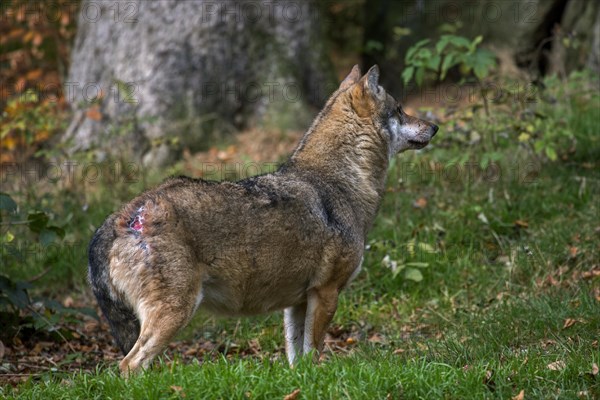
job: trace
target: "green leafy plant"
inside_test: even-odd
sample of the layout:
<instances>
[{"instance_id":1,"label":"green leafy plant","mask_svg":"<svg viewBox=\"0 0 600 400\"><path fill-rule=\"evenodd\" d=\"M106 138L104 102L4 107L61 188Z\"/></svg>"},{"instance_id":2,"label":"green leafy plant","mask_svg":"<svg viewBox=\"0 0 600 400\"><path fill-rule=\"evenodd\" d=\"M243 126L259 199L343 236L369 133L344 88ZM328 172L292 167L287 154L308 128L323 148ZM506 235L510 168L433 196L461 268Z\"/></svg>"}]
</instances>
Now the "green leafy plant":
<instances>
[{"instance_id":1,"label":"green leafy plant","mask_svg":"<svg viewBox=\"0 0 600 400\"><path fill-rule=\"evenodd\" d=\"M405 85L414 79L418 86L422 86L428 73L440 81L444 80L451 68L458 66L460 72L463 77L474 76L480 89L487 116L489 112L483 80L488 77L491 71L497 64L493 53L479 47L484 37L478 35L473 41L459 35L443 35L433 46L430 39L425 39L418 42L407 51L405 58L406 66L402 74Z\"/></svg>"},{"instance_id":2,"label":"green leafy plant","mask_svg":"<svg viewBox=\"0 0 600 400\"><path fill-rule=\"evenodd\" d=\"M518 119L513 119L513 128L518 136L518 142L531 148L533 153L539 157L555 161L561 156L567 156L566 153L573 152L578 141L585 143L594 141L597 121L597 110L600 105L600 95L597 90L599 81L597 76L589 71L574 71L563 81L556 75L551 75L543 78L539 89L534 92L535 96L530 102L529 106L523 109ZM559 99L565 100L562 104Z\"/></svg>"},{"instance_id":3,"label":"green leafy plant","mask_svg":"<svg viewBox=\"0 0 600 400\"><path fill-rule=\"evenodd\" d=\"M420 282L424 279L422 269L429 267L431 263L432 256L438 252L432 246L424 242L417 242L414 238L400 246L388 241L372 241L370 245L370 249L385 254L381 261L381 265L386 268L390 269L394 278L399 277L405 280L416 282Z\"/></svg>"},{"instance_id":4,"label":"green leafy plant","mask_svg":"<svg viewBox=\"0 0 600 400\"><path fill-rule=\"evenodd\" d=\"M14 280L5 275L0 275L0 325L6 328L0 331L0 338L9 339L20 333L27 332L43 332L58 336L63 339L69 335L68 329L60 328L60 322L72 323L76 321L76 315L81 314L98 318L94 310L83 308L79 309L66 307L54 300L42 297L32 298L28 291L34 287L31 282L20 280ZM50 217L46 212L36 210L27 212L27 219L20 215L18 206L11 196L5 193L0 193L0 226L9 228L0 234L0 256L4 264L16 259L19 263L24 259L17 246L12 246L15 236L11 229L26 226L25 232L19 233L33 235L32 242L36 241L44 247L65 237L65 232L63 228L50 224ZM31 281L37 280L34 276Z\"/></svg>"},{"instance_id":5,"label":"green leafy plant","mask_svg":"<svg viewBox=\"0 0 600 400\"><path fill-rule=\"evenodd\" d=\"M7 194L0 192L0 212L3 212L9 216L9 219L3 222L2 214L0 213L0 223L9 227L11 226L26 225L31 232L37 235L39 240L42 245L46 246L60 238L64 238L65 232L63 228L54 225L50 225L50 217L46 212L37 210L32 210L28 212L26 219L20 219L17 213L18 209L16 202ZM0 244L12 242L14 235L9 228L0 238Z\"/></svg>"},{"instance_id":6,"label":"green leafy plant","mask_svg":"<svg viewBox=\"0 0 600 400\"><path fill-rule=\"evenodd\" d=\"M28 290L34 287L31 283L24 281L14 281L5 275L0 275L0 322L4 328L0 333L0 338L7 340L20 333L26 332L33 333L42 332L52 335L56 335L58 340L70 337L70 331L60 325L64 323L79 323L78 315L86 315L98 319L97 315L94 310L87 308L76 308L66 307L54 300L43 297L32 298Z\"/></svg>"}]
</instances>

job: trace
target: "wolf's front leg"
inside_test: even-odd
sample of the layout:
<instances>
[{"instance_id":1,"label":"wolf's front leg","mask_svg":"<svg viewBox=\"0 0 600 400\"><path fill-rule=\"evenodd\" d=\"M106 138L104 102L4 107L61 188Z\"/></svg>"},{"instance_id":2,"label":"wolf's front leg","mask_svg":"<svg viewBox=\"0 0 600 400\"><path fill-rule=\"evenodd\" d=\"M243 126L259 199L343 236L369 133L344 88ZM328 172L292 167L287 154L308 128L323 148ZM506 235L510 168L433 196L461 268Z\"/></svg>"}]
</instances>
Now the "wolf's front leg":
<instances>
[{"instance_id":1,"label":"wolf's front leg","mask_svg":"<svg viewBox=\"0 0 600 400\"><path fill-rule=\"evenodd\" d=\"M306 354L315 349L320 353L322 349L326 330L336 311L339 293L337 287L327 287L323 288L313 289L308 293L308 298L305 325L305 333L304 338L303 353Z\"/></svg>"},{"instance_id":2,"label":"wolf's front leg","mask_svg":"<svg viewBox=\"0 0 600 400\"><path fill-rule=\"evenodd\" d=\"M297 358L302 355L304 336L307 303L303 303L302 304L286 308L284 311L284 326L286 346L286 352L289 364L292 366Z\"/></svg>"}]
</instances>

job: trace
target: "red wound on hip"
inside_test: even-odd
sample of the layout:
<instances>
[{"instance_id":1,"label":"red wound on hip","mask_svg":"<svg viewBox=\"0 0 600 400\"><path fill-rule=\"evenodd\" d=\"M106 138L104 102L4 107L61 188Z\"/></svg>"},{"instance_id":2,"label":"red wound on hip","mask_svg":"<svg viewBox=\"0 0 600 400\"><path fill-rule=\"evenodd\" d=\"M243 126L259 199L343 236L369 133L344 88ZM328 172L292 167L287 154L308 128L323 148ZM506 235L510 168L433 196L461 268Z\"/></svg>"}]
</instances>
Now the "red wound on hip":
<instances>
[{"instance_id":1,"label":"red wound on hip","mask_svg":"<svg viewBox=\"0 0 600 400\"><path fill-rule=\"evenodd\" d=\"M143 215L144 207L140 207L137 211L137 213L132 220L129 225L130 228L140 233L143 229L144 217Z\"/></svg>"}]
</instances>

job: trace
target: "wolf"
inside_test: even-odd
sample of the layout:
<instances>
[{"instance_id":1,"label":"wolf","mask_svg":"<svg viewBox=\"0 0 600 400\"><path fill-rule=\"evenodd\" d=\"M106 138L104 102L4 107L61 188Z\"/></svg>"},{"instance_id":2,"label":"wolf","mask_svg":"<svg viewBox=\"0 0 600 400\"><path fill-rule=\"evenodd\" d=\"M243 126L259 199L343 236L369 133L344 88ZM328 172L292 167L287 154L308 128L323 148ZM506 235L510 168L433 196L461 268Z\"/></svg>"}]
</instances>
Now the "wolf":
<instances>
[{"instance_id":1,"label":"wolf","mask_svg":"<svg viewBox=\"0 0 600 400\"><path fill-rule=\"evenodd\" d=\"M107 319L116 342L125 356L118 366L124 375L148 367L155 356L162 352L180 329L186 325L199 307L221 315L246 316L283 310L286 355L291 366L302 355L314 351L315 356L321 351L326 330L336 311L339 294L360 271L366 239L385 191L387 169L391 158L404 150L424 148L438 131L437 125L405 114L399 103L379 85L379 68L375 65L363 76L356 65L328 100L287 161L275 172L236 181L215 182L185 177L170 178L155 188L144 192L107 218L95 233L89 246L89 281L100 308Z\"/></svg>"}]
</instances>

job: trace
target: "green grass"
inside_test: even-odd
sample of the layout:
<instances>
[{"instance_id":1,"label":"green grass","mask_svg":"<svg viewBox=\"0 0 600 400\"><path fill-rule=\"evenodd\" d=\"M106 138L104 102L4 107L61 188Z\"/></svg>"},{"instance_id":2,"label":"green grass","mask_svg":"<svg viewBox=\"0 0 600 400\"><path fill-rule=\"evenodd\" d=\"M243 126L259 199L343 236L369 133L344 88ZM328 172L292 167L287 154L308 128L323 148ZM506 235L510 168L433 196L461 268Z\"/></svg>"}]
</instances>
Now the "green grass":
<instances>
[{"instance_id":1,"label":"green grass","mask_svg":"<svg viewBox=\"0 0 600 400\"><path fill-rule=\"evenodd\" d=\"M560 355L568 365L563 371L552 371L546 367L547 360L553 360L552 355L535 358L532 353L528 362L523 355L507 356L503 359L475 360L467 366L459 366L434 357L422 356L409 358L396 356L384 350L364 348L349 356L332 358L326 363L315 365L304 362L291 370L283 361L255 360L228 360L223 358L209 363L186 365L161 365L159 369L125 381L111 370L89 375L79 374L60 383L51 381L25 385L21 389L26 398L46 398L50 393L53 398L87 399L133 398L138 399L165 398L181 398L183 393L188 398L215 398L232 399L263 398L281 398L297 389L301 390L300 398L316 399L365 398L456 398L509 398L523 388L528 398L577 398L578 392L590 389L590 378L575 366L586 361L576 353L561 350ZM486 380L487 373L492 375Z\"/></svg>"},{"instance_id":2,"label":"green grass","mask_svg":"<svg viewBox=\"0 0 600 400\"><path fill-rule=\"evenodd\" d=\"M466 175L464 161L480 162L483 147L461 145L441 146L419 153L399 156L390 173L387 193L369 240L363 272L343 295L333 323L359 341L347 347L349 353L332 353L318 366L304 359L294 370L288 367L282 355L283 340L281 315L238 319L219 319L200 312L179 338L207 338L220 343L245 343L258 338L263 357L245 357L214 355L191 365L165 358L152 369L126 381L118 376L116 365L101 365L95 373L46 374L16 388L0 387L0 397L43 398L142 398L273 398L280 398L300 388L299 398L314 399L342 398L509 399L523 390L527 399L561 399L600 398L600 376L592 374L593 363L600 364L600 323L599 278L584 278L583 274L599 264L600 180L598 173L598 110L586 104L572 111L578 142L576 152L558 151L567 158L540 164L525 145L514 144L494 150L500 154L497 164L502 174L497 180L484 177L478 166ZM73 212L70 237L84 242L96 225L123 200L129 199L144 182L72 197L70 204L49 195L47 207L62 210L79 210L82 201L89 203L88 212ZM78 290L84 290L85 258L74 264L58 254L57 267L45 278L50 294L64 290L64 281ZM418 262L424 279L418 283L394 274L380 262L387 255L400 264ZM462 174L452 179L452 164L462 158ZM412 204L423 196L428 204L418 209ZM437 140L443 145L448 139L442 129ZM378 343L369 340L375 332L384 339ZM440 174L430 172L435 164L443 168ZM16 276L27 276L24 271L10 271ZM564 326L567 320L577 321L571 326ZM408 251L413 242L416 252Z\"/></svg>"}]
</instances>

